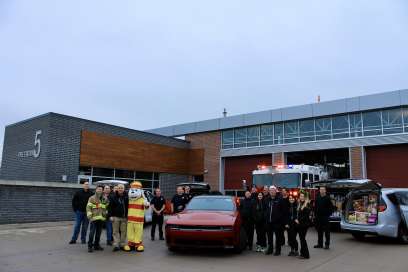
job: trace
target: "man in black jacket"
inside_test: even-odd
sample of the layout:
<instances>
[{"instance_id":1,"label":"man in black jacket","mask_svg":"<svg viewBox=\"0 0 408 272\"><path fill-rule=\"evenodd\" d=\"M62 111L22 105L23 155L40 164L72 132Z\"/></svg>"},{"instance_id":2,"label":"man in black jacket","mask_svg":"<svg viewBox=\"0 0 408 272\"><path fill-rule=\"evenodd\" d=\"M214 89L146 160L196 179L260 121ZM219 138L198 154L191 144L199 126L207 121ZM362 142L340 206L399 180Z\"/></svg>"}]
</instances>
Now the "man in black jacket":
<instances>
[{"instance_id":1,"label":"man in black jacket","mask_svg":"<svg viewBox=\"0 0 408 272\"><path fill-rule=\"evenodd\" d=\"M108 218L112 221L113 237L113 252L118 251L126 245L127 231L127 226L128 204L128 196L125 192L125 188L123 184L119 184L115 193L110 197L109 204L109 211Z\"/></svg>"},{"instance_id":2,"label":"man in black jacket","mask_svg":"<svg viewBox=\"0 0 408 272\"><path fill-rule=\"evenodd\" d=\"M151 237L152 242L155 238L155 235L156 225L158 225L159 235L159 240L164 240L163 231L164 213L166 201L164 197L161 195L161 191L160 188L156 188L155 191L155 195L152 200L151 199L150 205L153 211L152 216ZM189 194L188 196L185 197L189 197Z\"/></svg>"},{"instance_id":3,"label":"man in black jacket","mask_svg":"<svg viewBox=\"0 0 408 272\"><path fill-rule=\"evenodd\" d=\"M272 253L274 248L273 243L273 237L275 234L275 251L274 255L277 256L281 254L281 240L283 228L283 224L285 220L285 215L283 211L283 206L281 198L277 194L277 190L275 186L270 186L270 196L266 204L266 221L267 227L268 247L264 254L268 255Z\"/></svg>"},{"instance_id":4,"label":"man in black jacket","mask_svg":"<svg viewBox=\"0 0 408 272\"><path fill-rule=\"evenodd\" d=\"M92 194L89 189L89 182L84 182L82 190L76 192L72 200L72 207L75 214L75 224L73 234L69 244L75 244L78 238L79 233L81 230L81 243L84 244L86 243L86 238L89 221L86 214L86 208L89 198Z\"/></svg>"},{"instance_id":5,"label":"man in black jacket","mask_svg":"<svg viewBox=\"0 0 408 272\"><path fill-rule=\"evenodd\" d=\"M316 198L314 210L315 222L318 234L318 243L313 248L323 248L323 232L325 235L325 249L329 249L330 243L330 225L329 218L333 212L333 205L331 200L329 196L327 195L325 187L320 187L319 194Z\"/></svg>"},{"instance_id":6,"label":"man in black jacket","mask_svg":"<svg viewBox=\"0 0 408 272\"><path fill-rule=\"evenodd\" d=\"M245 198L241 201L240 206L240 213L242 220L242 225L246 233L247 239L247 245L249 250L252 250L253 244L254 233L255 221L256 204L254 200L252 199L250 191L246 191L245 194Z\"/></svg>"}]
</instances>

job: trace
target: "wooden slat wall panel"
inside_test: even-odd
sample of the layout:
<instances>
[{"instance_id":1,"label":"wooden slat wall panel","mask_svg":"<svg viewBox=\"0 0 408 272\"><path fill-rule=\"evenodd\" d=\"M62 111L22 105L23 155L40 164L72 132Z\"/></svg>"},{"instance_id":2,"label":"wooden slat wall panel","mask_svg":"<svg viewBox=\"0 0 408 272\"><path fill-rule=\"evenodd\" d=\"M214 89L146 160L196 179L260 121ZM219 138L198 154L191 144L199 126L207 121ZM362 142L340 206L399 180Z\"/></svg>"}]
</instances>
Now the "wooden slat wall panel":
<instances>
[{"instance_id":1,"label":"wooden slat wall panel","mask_svg":"<svg viewBox=\"0 0 408 272\"><path fill-rule=\"evenodd\" d=\"M167 173L199 175L203 173L204 169L204 149L185 149L156 144L147 143L130 139L88 131L82 131L81 144L80 164L86 166L113 168Z\"/></svg>"}]
</instances>

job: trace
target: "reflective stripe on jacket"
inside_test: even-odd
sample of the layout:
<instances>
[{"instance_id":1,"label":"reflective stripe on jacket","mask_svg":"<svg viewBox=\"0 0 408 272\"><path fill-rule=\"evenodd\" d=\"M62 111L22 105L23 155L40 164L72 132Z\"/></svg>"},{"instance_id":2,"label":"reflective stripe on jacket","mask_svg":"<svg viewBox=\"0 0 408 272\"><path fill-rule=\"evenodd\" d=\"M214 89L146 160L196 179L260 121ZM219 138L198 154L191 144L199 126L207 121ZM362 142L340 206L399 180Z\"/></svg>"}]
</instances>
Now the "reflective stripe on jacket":
<instances>
[{"instance_id":1,"label":"reflective stripe on jacket","mask_svg":"<svg viewBox=\"0 0 408 272\"><path fill-rule=\"evenodd\" d=\"M87 217L92 221L100 220L105 221L107 216L107 208L109 204L108 200L103 198L100 200L95 196L97 195L94 195L89 198L88 203L86 209L87 213Z\"/></svg>"}]
</instances>

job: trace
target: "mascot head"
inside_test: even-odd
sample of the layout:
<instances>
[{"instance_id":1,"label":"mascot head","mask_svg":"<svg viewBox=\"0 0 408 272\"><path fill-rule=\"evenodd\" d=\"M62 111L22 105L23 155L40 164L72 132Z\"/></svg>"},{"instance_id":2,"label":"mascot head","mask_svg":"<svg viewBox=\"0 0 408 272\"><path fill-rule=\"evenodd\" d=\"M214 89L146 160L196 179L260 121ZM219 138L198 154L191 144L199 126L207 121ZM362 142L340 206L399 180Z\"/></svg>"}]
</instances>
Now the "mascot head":
<instances>
[{"instance_id":1,"label":"mascot head","mask_svg":"<svg viewBox=\"0 0 408 272\"><path fill-rule=\"evenodd\" d=\"M143 197L142 186L142 185L139 181L135 181L131 183L128 195L130 199L138 199L142 197Z\"/></svg>"}]
</instances>

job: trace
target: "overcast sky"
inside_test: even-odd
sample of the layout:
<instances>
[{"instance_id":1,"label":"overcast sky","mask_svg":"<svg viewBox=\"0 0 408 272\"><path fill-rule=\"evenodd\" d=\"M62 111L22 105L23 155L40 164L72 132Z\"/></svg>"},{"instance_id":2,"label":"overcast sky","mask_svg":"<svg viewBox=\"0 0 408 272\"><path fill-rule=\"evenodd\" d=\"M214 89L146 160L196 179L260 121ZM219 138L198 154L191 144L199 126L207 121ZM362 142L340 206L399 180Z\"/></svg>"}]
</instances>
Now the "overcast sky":
<instances>
[{"instance_id":1,"label":"overcast sky","mask_svg":"<svg viewBox=\"0 0 408 272\"><path fill-rule=\"evenodd\" d=\"M35 0L0 0L0 144L3 140L5 125L50 111L142 130L180 123L220 117L224 106L230 115L314 102L319 93L323 101L386 91L408 88L408 0L359 0L240 1L236 0L172 1Z\"/></svg>"}]
</instances>

